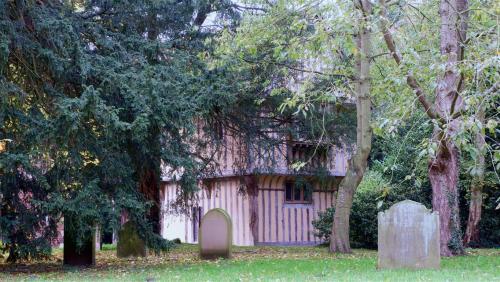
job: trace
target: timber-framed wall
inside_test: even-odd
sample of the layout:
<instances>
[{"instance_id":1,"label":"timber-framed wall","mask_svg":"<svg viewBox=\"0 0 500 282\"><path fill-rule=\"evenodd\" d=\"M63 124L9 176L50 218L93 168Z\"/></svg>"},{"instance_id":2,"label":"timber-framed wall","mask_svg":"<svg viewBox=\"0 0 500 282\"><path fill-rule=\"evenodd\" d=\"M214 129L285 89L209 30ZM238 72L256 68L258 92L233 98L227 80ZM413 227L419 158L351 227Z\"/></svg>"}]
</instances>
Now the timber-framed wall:
<instances>
[{"instance_id":1,"label":"timber-framed wall","mask_svg":"<svg viewBox=\"0 0 500 282\"><path fill-rule=\"evenodd\" d=\"M197 195L198 201L196 207L200 213L188 215L177 215L170 213L171 203L175 201L177 185L172 182L163 182L163 197L162 201L163 219L162 235L168 239L180 238L183 242L192 243L197 243L197 226L200 217L212 208L222 208L231 216L233 223L233 243L240 246L265 245L312 245L321 243L313 233L312 220L317 218L318 212L334 205L336 186L341 178L332 178L325 187L319 187L319 184L313 181L312 197L310 203L286 203L285 198L285 185L287 181L293 181L296 176L261 175L253 176L257 181L257 192L255 196L242 192L245 184L240 177L225 177L212 180L212 192L205 188L200 190ZM254 230L251 223L252 213L255 213L256 219ZM252 197L256 197L254 202L252 207Z\"/></svg>"}]
</instances>

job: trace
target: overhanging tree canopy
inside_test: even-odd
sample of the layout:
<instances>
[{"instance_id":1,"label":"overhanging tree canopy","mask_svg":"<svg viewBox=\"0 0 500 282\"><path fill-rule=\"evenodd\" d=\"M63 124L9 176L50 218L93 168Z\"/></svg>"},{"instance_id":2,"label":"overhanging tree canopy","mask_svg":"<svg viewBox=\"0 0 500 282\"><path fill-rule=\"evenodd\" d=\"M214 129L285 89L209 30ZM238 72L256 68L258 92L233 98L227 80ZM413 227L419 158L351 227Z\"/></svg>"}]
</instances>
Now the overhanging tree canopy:
<instances>
[{"instance_id":1,"label":"overhanging tree canopy","mask_svg":"<svg viewBox=\"0 0 500 282\"><path fill-rule=\"evenodd\" d=\"M235 101L228 89L205 91L215 81L228 79L218 72L207 70L199 54L210 49L202 42L209 34L199 28L210 11L218 10L222 16L235 16L229 2L221 1L216 3L183 1L72 1L2 1L0 5L0 109L0 137L11 140L6 151L0 155L0 194L2 198L0 226L10 261L44 256L50 248L50 240L54 237L57 219L62 215L74 218L72 227L82 238L97 224L106 223L111 227L119 225L119 212L126 210L139 227L140 232L150 246L156 249L168 249L169 243L158 236L160 159L174 167L182 166L185 170L182 190L187 193L195 189L196 174L199 166L189 149L186 136L192 134L194 117L208 115L216 108Z\"/></svg>"}]
</instances>

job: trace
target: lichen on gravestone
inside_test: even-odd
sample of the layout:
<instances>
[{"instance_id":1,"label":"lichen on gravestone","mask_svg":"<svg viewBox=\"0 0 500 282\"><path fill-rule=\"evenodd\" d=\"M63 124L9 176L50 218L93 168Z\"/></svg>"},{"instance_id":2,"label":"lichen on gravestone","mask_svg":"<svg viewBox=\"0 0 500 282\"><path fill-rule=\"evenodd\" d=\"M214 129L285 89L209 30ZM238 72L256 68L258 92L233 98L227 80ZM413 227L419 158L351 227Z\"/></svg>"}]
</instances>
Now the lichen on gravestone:
<instances>
[{"instance_id":1,"label":"lichen on gravestone","mask_svg":"<svg viewBox=\"0 0 500 282\"><path fill-rule=\"evenodd\" d=\"M423 205L414 201L406 200L393 205L388 211L378 213L378 269L388 269L405 268L418 269L429 268L436 269L440 267L439 216L437 212L432 212Z\"/></svg>"},{"instance_id":2,"label":"lichen on gravestone","mask_svg":"<svg viewBox=\"0 0 500 282\"><path fill-rule=\"evenodd\" d=\"M117 252L117 256L121 258L132 257L144 257L148 255L148 251L146 246L143 240L139 236L135 225L132 221L128 221L123 225L121 229L118 233Z\"/></svg>"}]
</instances>

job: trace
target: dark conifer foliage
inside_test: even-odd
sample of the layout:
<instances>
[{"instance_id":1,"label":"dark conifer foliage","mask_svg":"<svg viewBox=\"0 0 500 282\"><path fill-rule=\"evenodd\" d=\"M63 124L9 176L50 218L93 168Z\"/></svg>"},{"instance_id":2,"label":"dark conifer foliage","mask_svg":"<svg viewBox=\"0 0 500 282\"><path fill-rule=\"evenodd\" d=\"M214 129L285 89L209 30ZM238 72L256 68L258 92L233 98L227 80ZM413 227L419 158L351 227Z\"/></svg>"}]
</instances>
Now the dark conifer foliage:
<instances>
[{"instance_id":1,"label":"dark conifer foliage","mask_svg":"<svg viewBox=\"0 0 500 282\"><path fill-rule=\"evenodd\" d=\"M288 72L283 72L279 65L260 62L242 68L238 60L228 60L210 65L210 58L217 56L214 50L217 40L211 40L219 30L206 23L215 12L229 30L235 30L241 8L228 0L209 1L151 0L0 0L0 139L7 149L0 153L0 234L3 248L10 254L9 261L42 258L50 253L50 242L56 235L56 225L61 217L71 218L71 226L65 226L77 234L77 243L97 225L110 229L119 227L121 212L126 211L149 247L157 251L169 249L170 243L159 236L161 162L174 169L182 168L178 208L186 211L194 196L200 174L205 175L215 167L199 154L202 147L215 145L214 137L222 127L241 132L251 145L284 141L268 139L268 132L277 131L281 134L291 134L308 129L313 136L324 134L325 110L303 117L293 116L293 108L280 113L276 109L290 93L286 88ZM206 139L200 141L196 132L201 120ZM337 123L338 117L332 116L327 119L330 125ZM271 95L272 88L281 88L280 95ZM314 128L314 119L322 120L322 126ZM289 61L290 66L298 62Z\"/></svg>"},{"instance_id":2,"label":"dark conifer foliage","mask_svg":"<svg viewBox=\"0 0 500 282\"><path fill-rule=\"evenodd\" d=\"M197 55L203 51L209 52L203 41L209 34L199 27L209 12L217 11L227 18L235 15L225 1L111 1L1 0L0 5L0 139L7 143L7 151L0 153L0 184L1 210L0 227L3 246L10 253L9 261L38 258L48 255L58 219L64 215L73 217L71 228L78 234L86 234L98 224L111 228L119 226L120 211L126 210L149 246L156 250L168 249L169 243L158 236L160 159L172 167L184 167L183 189L187 194L195 189L196 174L199 167L189 150L188 137L193 134L193 118L210 114L215 106L220 107L230 100L224 91L201 92L211 80L226 79L208 71Z\"/></svg>"}]
</instances>

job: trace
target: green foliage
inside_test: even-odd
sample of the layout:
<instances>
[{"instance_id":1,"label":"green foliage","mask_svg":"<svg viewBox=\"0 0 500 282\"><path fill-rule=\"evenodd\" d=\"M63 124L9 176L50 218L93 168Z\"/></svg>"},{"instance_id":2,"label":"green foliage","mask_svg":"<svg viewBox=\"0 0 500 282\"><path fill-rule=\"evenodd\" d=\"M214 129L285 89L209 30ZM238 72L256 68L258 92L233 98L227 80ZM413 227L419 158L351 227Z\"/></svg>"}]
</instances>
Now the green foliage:
<instances>
[{"instance_id":1,"label":"green foliage","mask_svg":"<svg viewBox=\"0 0 500 282\"><path fill-rule=\"evenodd\" d=\"M431 208L431 189L427 175L427 160L420 155L423 146L421 142L426 141L432 128L429 124L422 122L422 115L417 114L413 117L402 121L398 128L391 133L382 136L376 135L373 141L372 150L369 161L370 170L365 175L357 190L354 198L350 224L351 228L351 241L353 246L357 247L376 248L377 240L377 213L387 209L395 203L409 199L424 204L427 208ZM381 111L375 114L382 115Z\"/></svg>"},{"instance_id":2,"label":"green foliage","mask_svg":"<svg viewBox=\"0 0 500 282\"><path fill-rule=\"evenodd\" d=\"M388 184L383 178L381 174L376 172L367 171L355 194L350 217L350 239L353 247L357 247L372 248L376 247L377 222L376 217L382 201L390 192L390 188ZM328 242L331 232L335 207L331 207L324 212L318 212L318 219L313 221L313 225L316 230L316 234L320 239Z\"/></svg>"},{"instance_id":3,"label":"green foliage","mask_svg":"<svg viewBox=\"0 0 500 282\"><path fill-rule=\"evenodd\" d=\"M47 1L2 1L0 9L0 140L10 139L6 153L0 153L0 194L2 198L0 226L6 249L14 253L24 246L31 251L12 256L12 260L30 259L49 253L57 222L64 216L75 218L71 227L79 240L97 224L109 230L119 228L121 212L125 211L136 224L141 237L152 250L166 250L172 245L158 235L160 165L182 171L177 206L180 211L187 210L198 188L198 178L215 170L212 161L201 158L199 153L212 144L216 131L222 126L242 132L251 146L282 141L266 138L261 129L276 128L279 133L303 132L318 120L324 120L325 114L312 114L297 118L299 129L289 127L294 109L280 112L273 111L291 94L284 86L290 79L289 68L281 65L296 66L298 59L290 50L276 51L303 34L315 34L300 18L301 12L287 9L285 2L271 6L292 16L280 18L280 33L263 36L261 42L241 42L230 40L236 24L240 20L236 6L229 1ZM210 12L217 12L218 17L215 21L224 25L219 37L211 30L200 26ZM196 121L206 121L203 130L210 139L198 138ZM32 183L28 188L11 184L16 177L29 179ZM247 34L245 30L255 31L250 24L242 24L239 33ZM269 113L269 119L255 119L263 110ZM329 117L326 127L335 125L334 117ZM21 199L22 193L32 193L33 198ZM259 60L241 65L241 59ZM315 137L322 133L317 127L312 132ZM18 227L19 232L11 232L14 225ZM293 44L298 47L307 39Z\"/></svg>"},{"instance_id":4,"label":"green foliage","mask_svg":"<svg viewBox=\"0 0 500 282\"><path fill-rule=\"evenodd\" d=\"M425 117L421 114L417 114L410 118L403 120L397 129L390 134L380 135L376 135L374 139L369 164L371 170L379 172L383 177L392 187L404 191L404 196L400 197L395 192L388 196L387 200L393 202L406 199L408 196L425 205L426 207L431 208L431 188L428 178L427 159L421 152L427 148L426 143L432 131L432 127L429 123L425 122ZM377 115L383 114L378 111Z\"/></svg>"},{"instance_id":5,"label":"green foliage","mask_svg":"<svg viewBox=\"0 0 500 282\"><path fill-rule=\"evenodd\" d=\"M222 85L227 78L216 71L209 71L198 55L202 51L211 51L203 42L209 35L191 23L193 16L202 17L216 8L224 15L229 7L224 0L217 4L163 1L0 1L0 139L10 139L6 153L0 153L0 195L2 199L0 225L5 248L10 252L9 260L34 259L48 254L57 222L64 215L76 218L71 227L79 239L97 224L110 229L119 227L119 216L122 211L127 211L147 245L156 250L166 250L171 245L153 232L158 229L154 218L145 217L158 200L161 161L173 168L183 167L185 173L181 182L183 199L188 199L196 189L196 178L201 166L194 158L189 145L195 129L193 123L196 117L210 116L216 108L226 108L235 101L228 89L206 91L208 85ZM150 194L137 192L140 187L148 187Z\"/></svg>"},{"instance_id":6,"label":"green foliage","mask_svg":"<svg viewBox=\"0 0 500 282\"><path fill-rule=\"evenodd\" d=\"M46 258L50 253L51 247L50 243L56 232L55 226L52 218L45 219L50 214L44 205L44 201L50 200L51 188L45 183L40 183L36 181L30 171L19 171L14 167L9 168L14 173L5 173L2 177L0 184L0 191L14 191L17 193L2 193L0 196L2 203L1 209L0 226L1 230L5 232L0 237L3 241L0 247L0 253L8 253L8 261L13 262L21 258L28 258L39 259ZM23 156L18 154L5 154L4 158L0 159L0 167L8 169L10 164L15 162L22 163L26 163L27 159ZM20 247L13 249L10 247L15 244ZM8 236L3 235L7 232Z\"/></svg>"},{"instance_id":7,"label":"green foliage","mask_svg":"<svg viewBox=\"0 0 500 282\"><path fill-rule=\"evenodd\" d=\"M377 213L388 207L388 202L384 201L389 195L397 193L383 177L380 173L368 171L364 176L355 194L350 220L350 238L353 247L376 248L377 244Z\"/></svg>"},{"instance_id":8,"label":"green foliage","mask_svg":"<svg viewBox=\"0 0 500 282\"><path fill-rule=\"evenodd\" d=\"M136 224L141 237L153 250L166 250L171 246L156 233L158 225L152 215L157 203L161 164L182 171L178 205L184 210L196 192L198 176L210 173L210 160L201 160L198 153L211 144L221 126L242 132L250 145L271 146L277 142L262 133L262 128L273 128L278 133L332 144L353 139L354 116L351 106L346 106L353 89L355 47L352 2L333 1L317 5L316 1L243 1L249 5L256 5L253 9L228 1L90 1L0 1L0 140L9 140L6 152L0 152L0 233L10 260L42 258L49 253L57 222L65 215L77 218L73 227L76 234L87 234L96 224L118 229L120 213L125 210ZM371 173L367 175L355 199L352 222L361 228L352 237L365 240L365 246L373 247L373 219L377 210L402 199L410 198L430 206L426 157L434 154L436 145L427 140L435 123L424 122L423 113L416 114L414 96L400 75L412 68L426 93L433 93L437 75L444 70L438 44L437 22L433 20L438 1L431 1L413 6L406 3L391 5L390 16L406 62L399 68L386 53L382 37L374 37L374 64L371 75L376 137L370 162ZM454 142L473 160L467 163L466 173L476 174L476 157L483 152L470 145L477 132L488 133L489 173L500 167L498 137L498 95L485 95L498 78L497 18L489 11L498 11L497 1L472 1L466 59L458 66L464 75L464 121L454 135ZM498 174L494 173L493 184L488 184L485 216L492 217L482 221L481 230L495 230ZM210 12L217 12L220 29L216 30L200 26ZM195 121L206 121L203 129L210 138L199 141ZM488 116L484 124L476 120L479 105L484 106ZM485 238L493 243L495 232L489 231Z\"/></svg>"},{"instance_id":9,"label":"green foliage","mask_svg":"<svg viewBox=\"0 0 500 282\"><path fill-rule=\"evenodd\" d=\"M352 44L350 30L344 31L341 26L346 25L343 16L318 20L318 14L329 14L332 5L319 6L313 1L278 1L274 3L263 3L257 1L258 6L264 9L264 13L246 13L237 29L226 28L215 42L217 46L214 58L211 62L212 66L223 66L234 74L239 81L244 81L242 90L259 96L257 102L259 106L271 112L271 116L277 118L281 125L275 128L298 139L319 140L323 143L338 144L341 136L345 144L354 138L355 114L352 104L346 105L347 95L337 97L342 92L350 93L349 82L352 75ZM339 27L339 32L346 36L332 36L331 24ZM342 50L339 56L332 56L330 50L334 46ZM287 122L293 121L294 127L287 126ZM342 7L350 5L336 3Z\"/></svg>"},{"instance_id":10,"label":"green foliage","mask_svg":"<svg viewBox=\"0 0 500 282\"><path fill-rule=\"evenodd\" d=\"M397 66L388 52L381 35L373 41L376 56L372 70L372 91L375 111L380 111L375 120L374 132L378 135L391 135L410 118L422 118L422 123L427 119L419 104L415 99L415 94L407 85L405 77L409 70L418 81L428 101L432 102L438 81L445 69L445 57L441 55L439 47L439 21L434 20L439 10L439 1L427 1L418 5L406 3L399 5L390 5L389 16L394 36L397 41L398 51L405 57L401 66ZM430 121L433 127L440 127L451 136L455 145L460 148L462 156L475 158L486 151L491 151L487 156L487 161L500 168L499 161L498 142L489 142L485 148L478 149L473 142L477 133L498 131L498 115L494 114L481 121L478 117L481 111L498 113L498 91L491 92L492 88L500 79L498 65L498 35L493 30L497 29L498 20L494 12L499 10L498 1L469 1L467 43L464 47L464 58L456 66L464 77L459 96L463 99L463 109L458 127L448 132L453 127L438 124L443 121ZM421 156L430 157L435 156L437 143L423 142ZM477 162L469 162L465 164L469 172L474 173L478 170Z\"/></svg>"},{"instance_id":11,"label":"green foliage","mask_svg":"<svg viewBox=\"0 0 500 282\"><path fill-rule=\"evenodd\" d=\"M335 212L335 208L334 207L330 207L323 211L318 212L318 218L312 221L312 224L315 229L314 234L317 237L321 240L327 242L329 242L333 223L333 217Z\"/></svg>"},{"instance_id":12,"label":"green foliage","mask_svg":"<svg viewBox=\"0 0 500 282\"><path fill-rule=\"evenodd\" d=\"M431 126L421 122L420 114L413 118L406 120L400 127L391 134L375 137L369 162L371 168L366 173L356 192L353 202L350 219L350 238L352 247L376 248L377 236L377 213L388 208L397 202L407 199L422 203L428 208L432 208L431 199L432 192L427 176L427 161L421 151L426 149L425 142L430 134ZM498 214L499 210L495 210L500 196L498 188L498 182L491 163L489 163L486 172L483 191L484 201L482 218L480 222L480 242L472 242L471 246L478 247L495 247L499 245L498 237ZM459 180L461 226L466 224L469 207L467 201L473 177L466 169L469 165L465 163L462 167ZM330 234L334 211L334 208L329 208L326 212L320 213L319 219L313 222L318 237L328 242ZM454 240L462 240L462 234L456 234ZM461 162L470 162L472 158L464 158Z\"/></svg>"},{"instance_id":13,"label":"green foliage","mask_svg":"<svg viewBox=\"0 0 500 282\"><path fill-rule=\"evenodd\" d=\"M385 210L396 203L407 199L422 203L427 206L430 206L429 195L420 189L416 190L401 186L396 186L387 181L380 172L369 170L365 174L355 194L350 217L350 237L351 245L356 248L368 248L373 249L377 247L377 216L378 212ZM324 212L318 212L318 219L313 221L313 225L316 230L316 236L325 241L329 241L333 219L334 211L334 207L330 207Z\"/></svg>"}]
</instances>

